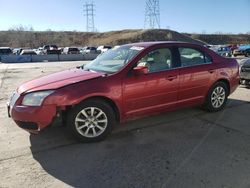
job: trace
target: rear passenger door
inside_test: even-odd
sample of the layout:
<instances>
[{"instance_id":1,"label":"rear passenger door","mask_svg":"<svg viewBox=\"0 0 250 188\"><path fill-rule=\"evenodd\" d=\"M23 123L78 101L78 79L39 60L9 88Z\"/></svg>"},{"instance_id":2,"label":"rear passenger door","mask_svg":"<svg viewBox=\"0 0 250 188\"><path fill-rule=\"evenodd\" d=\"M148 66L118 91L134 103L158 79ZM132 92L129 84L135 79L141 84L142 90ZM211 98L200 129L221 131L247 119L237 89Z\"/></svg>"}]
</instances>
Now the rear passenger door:
<instances>
[{"instance_id":1,"label":"rear passenger door","mask_svg":"<svg viewBox=\"0 0 250 188\"><path fill-rule=\"evenodd\" d=\"M183 46L178 48L181 63L180 72L180 84L178 100L178 104L184 106L198 104L202 104L211 83L212 79L216 71L213 68L212 59L204 52L197 48L191 47L187 47Z\"/></svg>"}]
</instances>

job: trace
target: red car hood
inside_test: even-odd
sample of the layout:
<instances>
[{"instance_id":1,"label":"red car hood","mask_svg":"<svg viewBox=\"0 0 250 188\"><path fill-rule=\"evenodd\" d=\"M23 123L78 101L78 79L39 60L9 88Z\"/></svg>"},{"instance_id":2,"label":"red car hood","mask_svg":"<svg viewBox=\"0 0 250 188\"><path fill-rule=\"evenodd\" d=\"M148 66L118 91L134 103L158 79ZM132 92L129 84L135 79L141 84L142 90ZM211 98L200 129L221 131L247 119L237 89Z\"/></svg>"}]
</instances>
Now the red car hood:
<instances>
[{"instance_id":1,"label":"red car hood","mask_svg":"<svg viewBox=\"0 0 250 188\"><path fill-rule=\"evenodd\" d=\"M76 69L71 69L55 73L45 76L29 81L19 86L17 90L19 94L29 91L47 90L52 89L56 89L70 84L95 78L102 76L105 73L100 73L85 71L84 70L75 68Z\"/></svg>"}]
</instances>

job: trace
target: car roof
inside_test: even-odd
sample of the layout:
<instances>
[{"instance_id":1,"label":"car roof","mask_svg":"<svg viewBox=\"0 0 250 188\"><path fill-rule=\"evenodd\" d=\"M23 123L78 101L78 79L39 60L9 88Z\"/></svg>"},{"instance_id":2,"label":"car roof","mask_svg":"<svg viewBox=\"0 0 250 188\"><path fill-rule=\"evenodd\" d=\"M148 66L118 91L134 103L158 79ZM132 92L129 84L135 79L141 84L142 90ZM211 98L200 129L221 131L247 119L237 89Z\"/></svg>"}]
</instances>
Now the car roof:
<instances>
[{"instance_id":1,"label":"car roof","mask_svg":"<svg viewBox=\"0 0 250 188\"><path fill-rule=\"evenodd\" d=\"M135 43L127 44L127 46L138 46L146 48L157 45L162 44L186 44L197 45L197 44L185 42L177 41L154 41L150 42L143 42ZM200 46L199 44L198 46Z\"/></svg>"},{"instance_id":2,"label":"car roof","mask_svg":"<svg viewBox=\"0 0 250 188\"><path fill-rule=\"evenodd\" d=\"M10 47L0 47L0 49L10 49Z\"/></svg>"},{"instance_id":3,"label":"car roof","mask_svg":"<svg viewBox=\"0 0 250 188\"><path fill-rule=\"evenodd\" d=\"M23 50L21 51L23 52L36 52L32 49L25 49Z\"/></svg>"}]
</instances>

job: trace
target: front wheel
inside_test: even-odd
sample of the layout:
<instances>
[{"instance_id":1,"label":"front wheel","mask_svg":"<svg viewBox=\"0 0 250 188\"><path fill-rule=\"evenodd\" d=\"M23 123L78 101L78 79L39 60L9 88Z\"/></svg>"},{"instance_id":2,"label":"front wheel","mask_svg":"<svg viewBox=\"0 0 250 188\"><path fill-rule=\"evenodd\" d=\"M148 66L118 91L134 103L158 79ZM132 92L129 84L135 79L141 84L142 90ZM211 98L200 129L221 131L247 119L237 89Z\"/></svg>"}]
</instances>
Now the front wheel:
<instances>
[{"instance_id":1,"label":"front wheel","mask_svg":"<svg viewBox=\"0 0 250 188\"><path fill-rule=\"evenodd\" d=\"M67 124L69 128L73 134L79 141L86 142L95 142L103 140L107 135L111 132L115 122L115 115L114 111L110 105L105 102L101 100L88 100L74 107L69 113L67 120Z\"/></svg>"},{"instance_id":2,"label":"front wheel","mask_svg":"<svg viewBox=\"0 0 250 188\"><path fill-rule=\"evenodd\" d=\"M229 90L229 89L225 83L223 82L218 82L212 86L208 93L206 100L205 105L204 104L206 110L210 112L216 112L222 110L226 104L228 96Z\"/></svg>"}]
</instances>

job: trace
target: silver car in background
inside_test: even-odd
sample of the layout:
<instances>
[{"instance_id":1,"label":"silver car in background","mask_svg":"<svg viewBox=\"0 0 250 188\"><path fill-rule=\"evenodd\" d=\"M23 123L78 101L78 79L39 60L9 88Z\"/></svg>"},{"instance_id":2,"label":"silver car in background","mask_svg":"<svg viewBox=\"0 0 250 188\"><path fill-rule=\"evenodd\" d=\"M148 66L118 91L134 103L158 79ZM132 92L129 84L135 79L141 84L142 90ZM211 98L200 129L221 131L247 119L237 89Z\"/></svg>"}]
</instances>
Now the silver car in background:
<instances>
[{"instance_id":1,"label":"silver car in background","mask_svg":"<svg viewBox=\"0 0 250 188\"><path fill-rule=\"evenodd\" d=\"M250 59L247 59L243 61L241 66L240 67L240 83L244 85L250 85Z\"/></svg>"}]
</instances>

